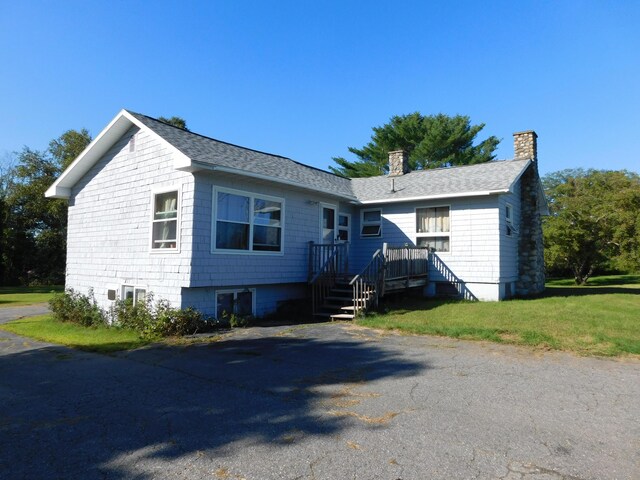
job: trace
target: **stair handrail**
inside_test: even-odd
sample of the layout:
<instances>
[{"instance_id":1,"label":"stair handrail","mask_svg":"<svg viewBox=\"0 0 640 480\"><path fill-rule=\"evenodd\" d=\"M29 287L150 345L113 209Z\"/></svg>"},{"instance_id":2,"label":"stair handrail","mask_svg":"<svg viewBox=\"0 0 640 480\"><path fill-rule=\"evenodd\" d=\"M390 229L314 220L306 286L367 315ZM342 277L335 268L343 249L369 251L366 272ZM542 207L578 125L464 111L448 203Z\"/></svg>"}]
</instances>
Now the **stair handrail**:
<instances>
[{"instance_id":1,"label":"stair handrail","mask_svg":"<svg viewBox=\"0 0 640 480\"><path fill-rule=\"evenodd\" d=\"M322 305L326 297L330 291L336 284L338 274L346 273L348 266L348 259L339 257L342 253L344 257L348 255L348 248L347 244L334 244L331 253L309 281L311 287L312 301L312 314L317 313L318 307ZM312 256L314 244L310 241L310 269L314 263ZM318 245L327 248L330 245Z\"/></svg>"},{"instance_id":2,"label":"stair handrail","mask_svg":"<svg viewBox=\"0 0 640 480\"><path fill-rule=\"evenodd\" d=\"M379 297L384 287L384 277L385 259L381 248L374 252L371 259L363 269L349 283L353 290L353 313L355 317L359 313L364 313L368 307L370 302L373 301L374 306L377 306ZM374 291L369 291L372 285Z\"/></svg>"},{"instance_id":3,"label":"stair handrail","mask_svg":"<svg viewBox=\"0 0 640 480\"><path fill-rule=\"evenodd\" d=\"M333 260L338 254L338 250L336 247L331 254L320 268L318 272L315 274L309 282L311 284L315 283L319 278L325 274L330 272L328 267L331 265L334 265Z\"/></svg>"}]
</instances>

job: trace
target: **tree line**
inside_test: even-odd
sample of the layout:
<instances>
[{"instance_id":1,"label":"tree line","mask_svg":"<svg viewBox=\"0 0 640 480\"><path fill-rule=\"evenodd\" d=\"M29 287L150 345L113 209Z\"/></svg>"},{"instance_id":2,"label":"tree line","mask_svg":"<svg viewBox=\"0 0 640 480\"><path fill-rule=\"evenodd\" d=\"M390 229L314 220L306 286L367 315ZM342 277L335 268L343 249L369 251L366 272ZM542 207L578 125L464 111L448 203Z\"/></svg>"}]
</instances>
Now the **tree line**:
<instances>
[{"instance_id":1,"label":"tree line","mask_svg":"<svg viewBox=\"0 0 640 480\"><path fill-rule=\"evenodd\" d=\"M551 214L543 220L545 248L545 263L548 275L564 276L571 275L577 283L584 284L593 273L612 272L628 273L640 271L640 176L633 172L576 169L551 173L542 179ZM45 198L44 193L55 180L89 144L93 138L86 129L69 130L50 142L47 150L39 151L26 147L15 155L15 165L0 172L0 281L2 285L37 284L64 284L66 246L67 201ZM499 140L494 135L481 141L477 138L485 124L472 125L468 116L425 115L414 113L392 117L387 124L374 128L370 142L360 148L348 147L355 160L333 157L336 167L330 167L331 172L348 177L365 177L388 173L388 151L402 149L409 152L409 166L413 170L476 164L494 160ZM160 117L160 121L188 130L184 119Z\"/></svg>"}]
</instances>

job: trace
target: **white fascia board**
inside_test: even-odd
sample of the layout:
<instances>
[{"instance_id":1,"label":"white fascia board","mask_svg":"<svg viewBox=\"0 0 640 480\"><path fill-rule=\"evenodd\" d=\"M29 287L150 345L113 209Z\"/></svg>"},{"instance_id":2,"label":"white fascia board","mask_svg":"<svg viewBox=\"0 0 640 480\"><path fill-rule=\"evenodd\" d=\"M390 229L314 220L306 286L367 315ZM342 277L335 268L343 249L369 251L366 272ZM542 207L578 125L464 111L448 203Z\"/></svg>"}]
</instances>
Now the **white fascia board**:
<instances>
[{"instance_id":1,"label":"white fascia board","mask_svg":"<svg viewBox=\"0 0 640 480\"><path fill-rule=\"evenodd\" d=\"M45 193L45 197L56 198L68 198L71 188L95 163L113 144L115 136L120 137L131 126L131 122L123 115L126 113L123 109L100 133L66 169L51 186Z\"/></svg>"},{"instance_id":2,"label":"white fascia board","mask_svg":"<svg viewBox=\"0 0 640 480\"><path fill-rule=\"evenodd\" d=\"M123 108L114 118L67 168L45 193L47 198L69 198L71 189L124 134L133 125L150 132L173 152L176 164L181 165L190 164L190 159L176 148L136 119Z\"/></svg>"},{"instance_id":3,"label":"white fascia board","mask_svg":"<svg viewBox=\"0 0 640 480\"><path fill-rule=\"evenodd\" d=\"M457 193L451 193L435 195L429 195L410 197L387 199L388 198L362 201L358 202L359 204L364 205L388 203L394 203L416 201L423 201L455 198L485 196L495 195L507 193L511 190L507 189L502 189L500 190L481 191Z\"/></svg>"},{"instance_id":4,"label":"white fascia board","mask_svg":"<svg viewBox=\"0 0 640 480\"><path fill-rule=\"evenodd\" d=\"M346 196L336 192L320 188L304 186L294 181L247 171L228 167L197 162L192 162L192 167L187 171L205 170L222 172L271 182L295 187L301 189L325 194L347 200L348 201L357 201L356 197L352 196Z\"/></svg>"}]
</instances>

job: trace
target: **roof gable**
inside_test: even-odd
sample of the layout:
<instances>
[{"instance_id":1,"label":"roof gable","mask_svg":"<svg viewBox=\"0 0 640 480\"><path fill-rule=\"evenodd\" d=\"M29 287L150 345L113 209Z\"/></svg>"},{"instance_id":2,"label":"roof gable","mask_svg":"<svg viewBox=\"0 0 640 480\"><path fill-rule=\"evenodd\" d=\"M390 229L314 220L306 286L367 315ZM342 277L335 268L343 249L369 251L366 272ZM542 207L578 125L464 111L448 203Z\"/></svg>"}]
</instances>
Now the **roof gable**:
<instances>
[{"instance_id":1,"label":"roof gable","mask_svg":"<svg viewBox=\"0 0 640 480\"><path fill-rule=\"evenodd\" d=\"M69 198L72 188L111 147L133 126L145 128L143 124L129 112L122 109L116 116L96 137L85 149L67 168L45 193L46 198ZM166 147L173 151L176 168L188 162L188 158L165 140L159 137Z\"/></svg>"}]
</instances>

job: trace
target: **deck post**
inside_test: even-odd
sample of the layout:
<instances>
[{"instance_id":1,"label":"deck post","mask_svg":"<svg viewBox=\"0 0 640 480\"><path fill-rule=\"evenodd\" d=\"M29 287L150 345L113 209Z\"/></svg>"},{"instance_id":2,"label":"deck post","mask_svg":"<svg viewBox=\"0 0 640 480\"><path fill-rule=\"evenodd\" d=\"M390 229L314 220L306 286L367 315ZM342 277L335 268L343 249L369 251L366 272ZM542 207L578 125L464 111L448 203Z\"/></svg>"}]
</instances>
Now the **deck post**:
<instances>
[{"instance_id":1,"label":"deck post","mask_svg":"<svg viewBox=\"0 0 640 480\"><path fill-rule=\"evenodd\" d=\"M406 269L406 278L405 289L409 289L410 282L411 264L410 254L410 250L408 245L405 245L406 255L405 253Z\"/></svg>"},{"instance_id":2,"label":"deck post","mask_svg":"<svg viewBox=\"0 0 640 480\"><path fill-rule=\"evenodd\" d=\"M308 272L308 282L312 280L311 279L313 275L314 253L313 249L314 241L309 241L309 251Z\"/></svg>"}]
</instances>

